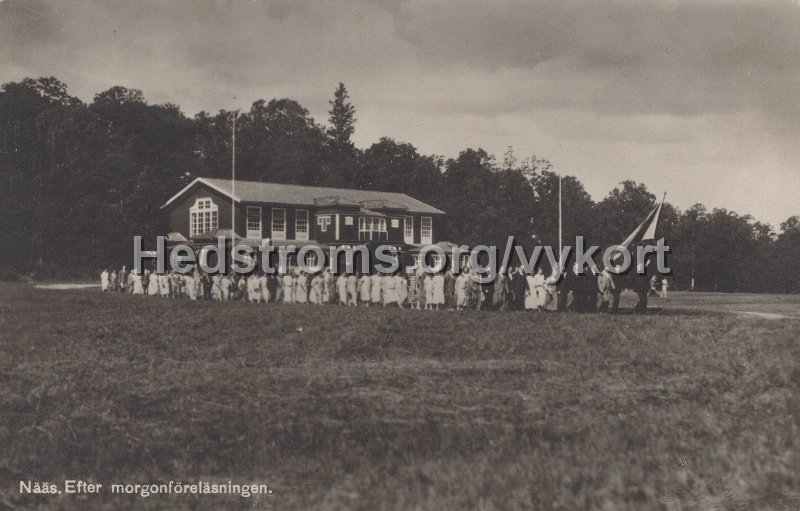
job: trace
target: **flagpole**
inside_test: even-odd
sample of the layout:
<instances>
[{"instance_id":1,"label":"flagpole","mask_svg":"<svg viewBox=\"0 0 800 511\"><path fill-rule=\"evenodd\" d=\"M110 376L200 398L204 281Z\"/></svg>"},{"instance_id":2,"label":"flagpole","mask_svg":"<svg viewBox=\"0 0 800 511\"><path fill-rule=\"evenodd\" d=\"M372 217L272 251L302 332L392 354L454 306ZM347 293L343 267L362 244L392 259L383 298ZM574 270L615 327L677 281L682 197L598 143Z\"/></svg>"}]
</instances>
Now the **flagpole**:
<instances>
[{"instance_id":1,"label":"flagpole","mask_svg":"<svg viewBox=\"0 0 800 511\"><path fill-rule=\"evenodd\" d=\"M559 230L558 236L559 238L559 272L563 272L563 263L561 259L562 255L562 237L563 233L562 228L562 178L559 173L559 185L558 208Z\"/></svg>"},{"instance_id":2,"label":"flagpole","mask_svg":"<svg viewBox=\"0 0 800 511\"><path fill-rule=\"evenodd\" d=\"M231 243L234 244L235 230L235 165L236 123L237 112L233 111L232 132L232 149L231 188L232 201L231 206Z\"/></svg>"}]
</instances>

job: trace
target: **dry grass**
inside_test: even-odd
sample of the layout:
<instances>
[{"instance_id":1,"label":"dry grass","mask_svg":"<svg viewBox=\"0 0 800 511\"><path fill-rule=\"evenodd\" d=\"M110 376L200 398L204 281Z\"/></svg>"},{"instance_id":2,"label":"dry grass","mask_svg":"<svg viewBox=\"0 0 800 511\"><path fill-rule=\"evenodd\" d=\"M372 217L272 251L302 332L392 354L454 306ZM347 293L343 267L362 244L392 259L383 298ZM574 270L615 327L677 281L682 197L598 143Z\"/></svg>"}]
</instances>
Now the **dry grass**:
<instances>
[{"instance_id":1,"label":"dry grass","mask_svg":"<svg viewBox=\"0 0 800 511\"><path fill-rule=\"evenodd\" d=\"M87 290L39 290L21 283L0 286L0 361L0 470L4 505L46 509L632 509L797 509L800 505L800 321L750 318L717 312L700 313L679 307L697 298L678 294L660 314L644 316L467 313L276 305L220 304L113 295ZM273 496L261 498L125 497L21 497L17 492L19 479L61 481L67 476L106 483L209 479L265 482L275 490ZM764 311L777 297L760 297Z\"/></svg>"}]
</instances>

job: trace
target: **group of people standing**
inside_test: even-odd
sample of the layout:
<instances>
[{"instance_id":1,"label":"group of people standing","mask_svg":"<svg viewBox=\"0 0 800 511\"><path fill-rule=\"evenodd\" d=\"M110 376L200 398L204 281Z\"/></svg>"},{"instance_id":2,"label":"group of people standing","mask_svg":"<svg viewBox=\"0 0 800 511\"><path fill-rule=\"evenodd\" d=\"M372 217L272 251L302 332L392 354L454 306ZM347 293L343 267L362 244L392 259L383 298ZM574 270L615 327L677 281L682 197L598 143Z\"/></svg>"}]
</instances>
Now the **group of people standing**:
<instances>
[{"instance_id":1,"label":"group of people standing","mask_svg":"<svg viewBox=\"0 0 800 511\"><path fill-rule=\"evenodd\" d=\"M522 266L499 272L494 282L482 283L472 277L469 267L457 275L447 271L430 275L419 270L406 275L401 274L367 273L334 275L329 268L315 273L306 273L297 268L280 275L257 272L247 275L233 273L211 275L196 271L187 274L128 271L124 265L119 271L104 269L100 275L102 291L199 300L226 301L243 301L255 303L287 303L336 304L344 306L395 307L418 309L577 311L576 312L614 311L618 308L621 289L607 269L596 275L579 275L576 268L566 274L558 286L555 274L545 277L541 268L529 275Z\"/></svg>"},{"instance_id":2,"label":"group of people standing","mask_svg":"<svg viewBox=\"0 0 800 511\"><path fill-rule=\"evenodd\" d=\"M282 275L268 274L256 272L249 275L229 274L210 275L196 271L185 275L174 272L160 273L146 269L140 274L123 266L120 270L104 269L100 275L102 291L199 300L326 304L336 304L346 306L393 306L417 309L455 309L538 310L555 309L555 284L548 285L540 269L535 275L525 275L521 269L502 274L492 284L481 284L473 278L468 268L457 275L447 272L428 274L419 270L408 275L375 273L346 274L334 275L329 269L311 274L296 268Z\"/></svg>"}]
</instances>

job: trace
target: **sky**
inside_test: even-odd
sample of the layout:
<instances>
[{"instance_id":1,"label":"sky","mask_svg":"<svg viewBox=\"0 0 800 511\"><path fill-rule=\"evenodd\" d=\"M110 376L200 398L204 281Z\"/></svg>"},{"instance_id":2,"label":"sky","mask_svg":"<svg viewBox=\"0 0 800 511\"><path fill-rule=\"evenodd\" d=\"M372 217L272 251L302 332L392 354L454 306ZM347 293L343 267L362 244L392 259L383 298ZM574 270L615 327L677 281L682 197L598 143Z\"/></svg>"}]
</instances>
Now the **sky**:
<instances>
[{"instance_id":1,"label":"sky","mask_svg":"<svg viewBox=\"0 0 800 511\"><path fill-rule=\"evenodd\" d=\"M482 147L500 160L511 145L518 160L533 155L550 160L558 173L577 176L597 201L626 178L645 183L650 191L683 209L697 203L747 214L777 227L800 210L800 0L527 0L0 0L0 82L17 81L25 77L54 76L67 84L70 93L88 102L96 93L117 85L141 89L150 103L177 103L186 114L248 107L257 99L292 97L308 108L317 122L325 122L334 88L343 81L357 110L356 145L364 149L383 136L413 144L420 152L453 157L466 148Z\"/></svg>"}]
</instances>

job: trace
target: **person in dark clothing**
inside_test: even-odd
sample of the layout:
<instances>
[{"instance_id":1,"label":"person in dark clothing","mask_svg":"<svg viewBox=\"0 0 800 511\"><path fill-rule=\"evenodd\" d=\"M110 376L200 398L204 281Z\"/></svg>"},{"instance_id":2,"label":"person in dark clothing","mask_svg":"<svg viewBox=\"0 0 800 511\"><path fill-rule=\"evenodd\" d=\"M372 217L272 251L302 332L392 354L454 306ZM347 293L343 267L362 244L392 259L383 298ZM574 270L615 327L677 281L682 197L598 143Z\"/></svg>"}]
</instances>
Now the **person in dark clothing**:
<instances>
[{"instance_id":1,"label":"person in dark clothing","mask_svg":"<svg viewBox=\"0 0 800 511\"><path fill-rule=\"evenodd\" d=\"M632 280L634 288L632 289L637 293L638 300L634 308L635 313L643 314L646 313L648 305L648 296L650 289L650 281L646 275L635 275Z\"/></svg>"},{"instance_id":2,"label":"person in dark clothing","mask_svg":"<svg viewBox=\"0 0 800 511\"><path fill-rule=\"evenodd\" d=\"M278 302L281 298L279 295L280 285L279 280L277 276L273 274L269 274L267 277L267 286L269 297L272 302Z\"/></svg>"},{"instance_id":3,"label":"person in dark clothing","mask_svg":"<svg viewBox=\"0 0 800 511\"><path fill-rule=\"evenodd\" d=\"M509 292L508 287L508 277L503 268L498 274L493 286L492 306L494 310L508 310L508 296Z\"/></svg>"},{"instance_id":4,"label":"person in dark clothing","mask_svg":"<svg viewBox=\"0 0 800 511\"><path fill-rule=\"evenodd\" d=\"M511 295L511 303L510 309L517 311L524 310L524 302L527 289L527 283L524 269L521 265L515 270L509 271L508 280L508 284Z\"/></svg>"},{"instance_id":5,"label":"person in dark clothing","mask_svg":"<svg viewBox=\"0 0 800 511\"><path fill-rule=\"evenodd\" d=\"M576 263L573 268L573 284L572 288L573 298L571 309L575 312L585 312L586 290L586 274L582 275L578 274L578 267Z\"/></svg>"},{"instance_id":6,"label":"person in dark clothing","mask_svg":"<svg viewBox=\"0 0 800 511\"><path fill-rule=\"evenodd\" d=\"M487 310L495 310L493 299L494 295L494 280L486 283L481 284L481 291L482 309Z\"/></svg>"},{"instance_id":7,"label":"person in dark clothing","mask_svg":"<svg viewBox=\"0 0 800 511\"><path fill-rule=\"evenodd\" d=\"M449 271L445 272L444 289L445 300L444 309L453 309L456 307L455 290L455 278L453 274Z\"/></svg>"},{"instance_id":8,"label":"person in dark clothing","mask_svg":"<svg viewBox=\"0 0 800 511\"><path fill-rule=\"evenodd\" d=\"M200 278L203 296L203 300L211 300L211 290L212 284L211 279L207 273L203 272Z\"/></svg>"},{"instance_id":9,"label":"person in dark clothing","mask_svg":"<svg viewBox=\"0 0 800 511\"><path fill-rule=\"evenodd\" d=\"M484 296L482 291L483 285L474 278L470 278L469 282L468 282L470 297L469 307L475 310L482 310Z\"/></svg>"},{"instance_id":10,"label":"person in dark clothing","mask_svg":"<svg viewBox=\"0 0 800 511\"><path fill-rule=\"evenodd\" d=\"M584 273L581 275L576 275L578 284L576 286L578 293L578 312L596 312L596 304L597 284L596 277L590 269L584 267Z\"/></svg>"},{"instance_id":11,"label":"person in dark clothing","mask_svg":"<svg viewBox=\"0 0 800 511\"><path fill-rule=\"evenodd\" d=\"M558 312L565 312L571 309L569 306L569 295L571 291L573 294L573 303L575 300L576 295L575 291L576 277L574 270L569 270L564 272L561 280L558 284Z\"/></svg>"},{"instance_id":12,"label":"person in dark clothing","mask_svg":"<svg viewBox=\"0 0 800 511\"><path fill-rule=\"evenodd\" d=\"M654 297L658 296L658 290L657 288L658 284L658 280L657 276L653 275L649 281L649 289L647 295L647 297L653 296Z\"/></svg>"},{"instance_id":13,"label":"person in dark clothing","mask_svg":"<svg viewBox=\"0 0 800 511\"><path fill-rule=\"evenodd\" d=\"M612 276L612 280L614 280L614 285L612 291L612 305L611 309L612 313L619 311L620 298L623 288L623 283L621 278L618 283ZM618 264L615 267L616 271L615 275L619 276L619 272L622 266Z\"/></svg>"}]
</instances>

